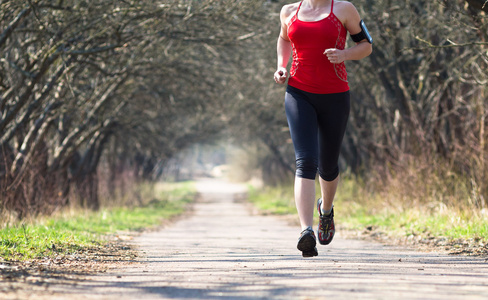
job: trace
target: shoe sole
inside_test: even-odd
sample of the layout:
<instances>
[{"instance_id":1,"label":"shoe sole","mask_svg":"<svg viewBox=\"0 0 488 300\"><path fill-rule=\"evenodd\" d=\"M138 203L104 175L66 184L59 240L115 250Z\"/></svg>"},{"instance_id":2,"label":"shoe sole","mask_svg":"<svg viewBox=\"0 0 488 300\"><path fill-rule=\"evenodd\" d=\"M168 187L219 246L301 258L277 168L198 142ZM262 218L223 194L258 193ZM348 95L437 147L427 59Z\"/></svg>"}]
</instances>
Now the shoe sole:
<instances>
[{"instance_id":1,"label":"shoe sole","mask_svg":"<svg viewBox=\"0 0 488 300\"><path fill-rule=\"evenodd\" d=\"M311 235L307 235L300 239L297 245L297 249L301 251L302 251L302 256L305 257L310 257L317 256L318 252L316 248L316 240Z\"/></svg>"},{"instance_id":2,"label":"shoe sole","mask_svg":"<svg viewBox=\"0 0 488 300\"><path fill-rule=\"evenodd\" d=\"M302 257L313 257L318 256L318 252L315 246L314 249L310 251L306 252L302 252Z\"/></svg>"}]
</instances>

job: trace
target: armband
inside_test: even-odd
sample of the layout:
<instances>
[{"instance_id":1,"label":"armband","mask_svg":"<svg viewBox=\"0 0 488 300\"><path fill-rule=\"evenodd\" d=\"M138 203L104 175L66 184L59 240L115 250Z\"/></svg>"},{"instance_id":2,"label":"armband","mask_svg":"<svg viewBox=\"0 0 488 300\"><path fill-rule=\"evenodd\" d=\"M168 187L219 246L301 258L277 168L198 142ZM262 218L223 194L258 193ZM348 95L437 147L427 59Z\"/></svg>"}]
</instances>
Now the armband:
<instances>
[{"instance_id":1,"label":"armband","mask_svg":"<svg viewBox=\"0 0 488 300\"><path fill-rule=\"evenodd\" d=\"M365 39L371 44L373 43L373 40L363 20L361 20L359 25L360 25L361 30L362 31L357 34L351 35L352 40L357 43Z\"/></svg>"}]
</instances>

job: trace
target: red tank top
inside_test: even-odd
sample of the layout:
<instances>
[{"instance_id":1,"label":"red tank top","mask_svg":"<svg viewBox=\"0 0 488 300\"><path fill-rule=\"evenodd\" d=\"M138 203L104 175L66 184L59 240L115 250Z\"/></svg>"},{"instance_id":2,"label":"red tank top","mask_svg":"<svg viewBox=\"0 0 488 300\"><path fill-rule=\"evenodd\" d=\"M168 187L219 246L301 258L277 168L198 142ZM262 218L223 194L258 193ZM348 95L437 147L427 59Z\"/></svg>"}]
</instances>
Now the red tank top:
<instances>
[{"instance_id":1,"label":"red tank top","mask_svg":"<svg viewBox=\"0 0 488 300\"><path fill-rule=\"evenodd\" d=\"M301 2L295 14L288 24L288 36L291 42L293 53L292 52L293 59L288 84L292 86L307 92L319 94L341 93L349 90L346 68L344 63L336 64L332 64L323 52L327 49L331 48L344 49L345 47L347 33L342 23L333 13L333 7L334 1L332 0L330 14L325 18L318 21L306 22L298 19L298 12L303 2Z\"/></svg>"}]
</instances>

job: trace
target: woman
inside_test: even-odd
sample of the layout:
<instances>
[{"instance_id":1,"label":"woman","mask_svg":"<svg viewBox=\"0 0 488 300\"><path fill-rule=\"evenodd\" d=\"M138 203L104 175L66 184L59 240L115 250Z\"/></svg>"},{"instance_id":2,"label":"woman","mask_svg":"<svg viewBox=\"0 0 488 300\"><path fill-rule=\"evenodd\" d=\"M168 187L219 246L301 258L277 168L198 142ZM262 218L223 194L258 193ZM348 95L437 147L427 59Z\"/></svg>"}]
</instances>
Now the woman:
<instances>
[{"instance_id":1,"label":"woman","mask_svg":"<svg viewBox=\"0 0 488 300\"><path fill-rule=\"evenodd\" d=\"M296 157L295 200L302 230L297 247L302 253L303 257L317 256L316 239L312 228L315 197L315 178L318 168L321 196L316 203L320 218L318 229L318 236L320 244L327 245L332 241L335 232L334 223L333 201L337 189L339 172L338 163L339 153L349 114L349 89L344 61L361 59L372 53L372 40L354 5L345 1L323 0L302 0L304 1L283 6L280 15L281 29L277 44L278 68L274 75L275 82L284 84L289 74L289 78L285 96L285 108ZM345 50L345 46L347 31L357 44ZM291 54L293 58L290 73L286 68Z\"/></svg>"}]
</instances>

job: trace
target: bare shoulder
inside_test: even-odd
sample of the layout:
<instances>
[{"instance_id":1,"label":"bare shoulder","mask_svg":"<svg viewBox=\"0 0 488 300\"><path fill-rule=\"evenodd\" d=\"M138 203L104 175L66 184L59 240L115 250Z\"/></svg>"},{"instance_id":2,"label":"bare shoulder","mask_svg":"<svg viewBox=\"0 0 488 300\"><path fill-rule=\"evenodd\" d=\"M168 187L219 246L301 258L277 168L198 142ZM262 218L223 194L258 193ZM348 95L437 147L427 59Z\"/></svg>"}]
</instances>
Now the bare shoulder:
<instances>
[{"instance_id":1,"label":"bare shoulder","mask_svg":"<svg viewBox=\"0 0 488 300\"><path fill-rule=\"evenodd\" d=\"M345 1L336 0L335 2L334 0L334 8L343 11L347 13L356 12L357 12L357 10L355 6L351 2Z\"/></svg>"},{"instance_id":2,"label":"bare shoulder","mask_svg":"<svg viewBox=\"0 0 488 300\"><path fill-rule=\"evenodd\" d=\"M348 28L350 24L355 24L355 23L359 24L360 18L358 11L354 5L350 2L346 1L342 1L338 0L339 1L334 1L334 13L341 21L344 25Z\"/></svg>"},{"instance_id":3,"label":"bare shoulder","mask_svg":"<svg viewBox=\"0 0 488 300\"><path fill-rule=\"evenodd\" d=\"M288 18L297 10L300 3L301 2L298 2L289 4L283 6L280 13L282 20L284 20Z\"/></svg>"}]
</instances>

